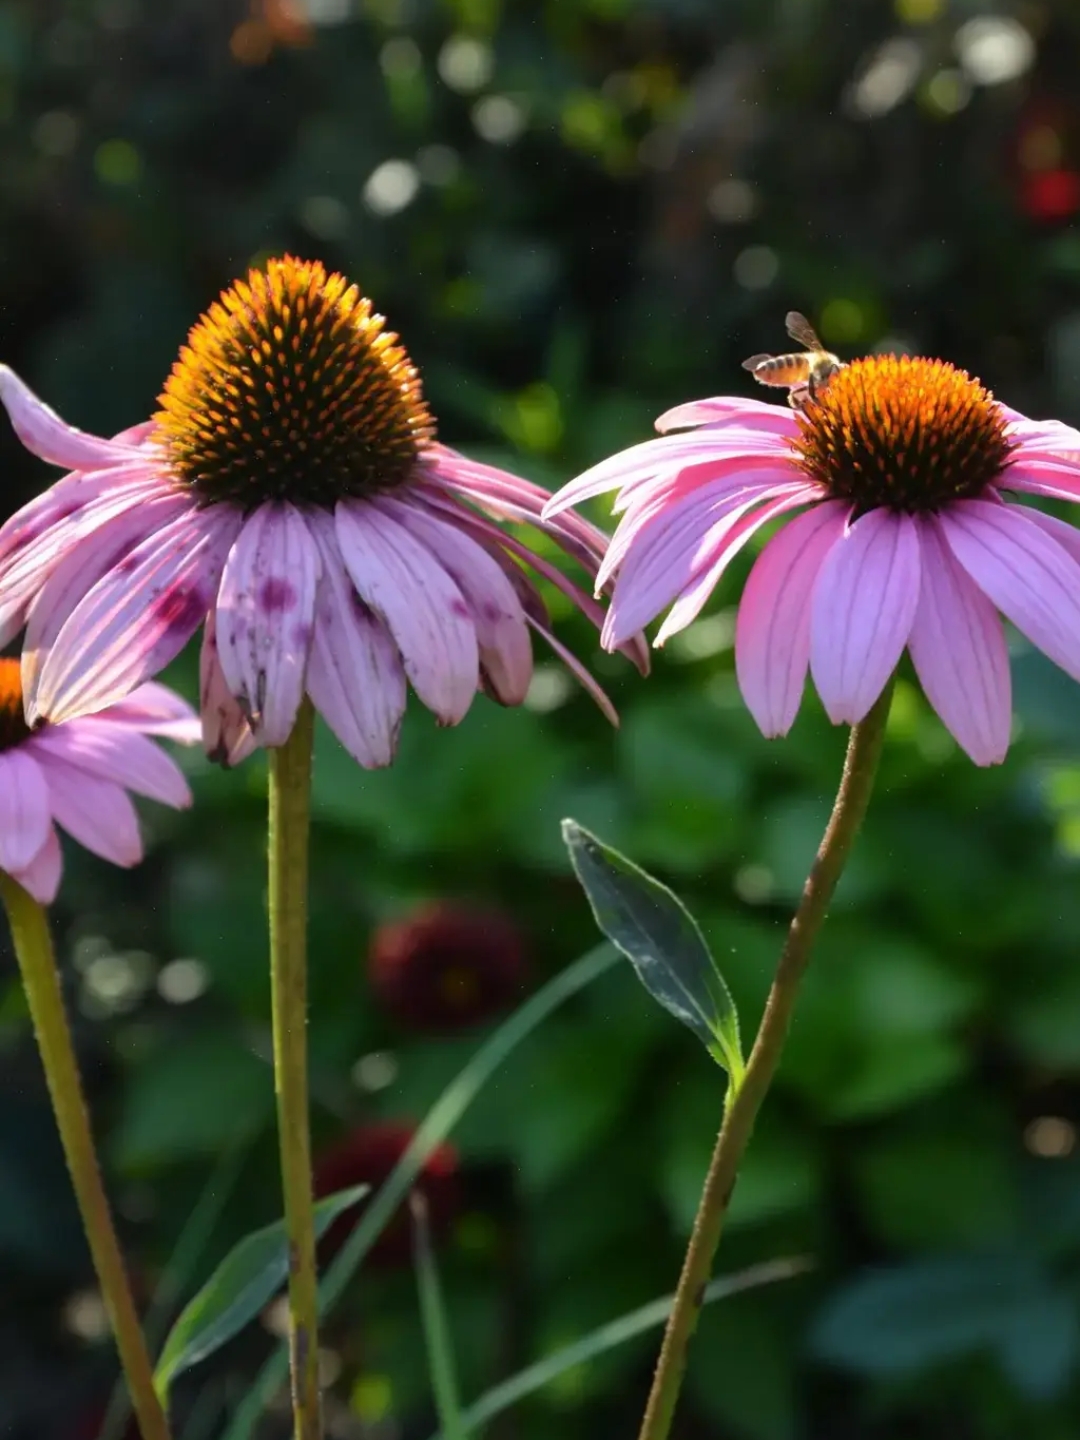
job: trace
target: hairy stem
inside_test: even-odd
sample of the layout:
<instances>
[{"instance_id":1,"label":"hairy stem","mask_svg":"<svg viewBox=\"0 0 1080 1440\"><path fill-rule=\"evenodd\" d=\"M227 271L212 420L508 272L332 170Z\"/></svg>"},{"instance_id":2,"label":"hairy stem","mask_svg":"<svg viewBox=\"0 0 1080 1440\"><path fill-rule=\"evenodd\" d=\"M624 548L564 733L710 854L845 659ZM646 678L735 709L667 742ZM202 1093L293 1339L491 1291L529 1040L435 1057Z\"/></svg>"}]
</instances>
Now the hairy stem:
<instances>
[{"instance_id":1,"label":"hairy stem","mask_svg":"<svg viewBox=\"0 0 1080 1440\"><path fill-rule=\"evenodd\" d=\"M314 714L310 702L303 700L292 734L283 746L269 750L269 904L274 1065L285 1220L289 1243L289 1338L295 1440L322 1440L321 1402L318 1375L316 1249L312 1185L307 1052L307 983L306 964L309 816Z\"/></svg>"},{"instance_id":2,"label":"hairy stem","mask_svg":"<svg viewBox=\"0 0 1080 1440\"><path fill-rule=\"evenodd\" d=\"M169 1440L169 1427L153 1385L152 1367L126 1273L96 1155L87 1105L84 1097L45 911L15 880L0 871L0 897L7 912L19 968L63 1149L130 1396L144 1440Z\"/></svg>"},{"instance_id":3,"label":"hairy stem","mask_svg":"<svg viewBox=\"0 0 1080 1440\"><path fill-rule=\"evenodd\" d=\"M788 931L749 1060L739 1084L732 1082L659 1357L638 1440L667 1440L685 1372L688 1345L695 1328L738 1171L758 1113L777 1070L791 1020L799 984L854 839L864 819L883 745L893 686L891 681L864 720L852 728L841 781L833 810Z\"/></svg>"}]
</instances>

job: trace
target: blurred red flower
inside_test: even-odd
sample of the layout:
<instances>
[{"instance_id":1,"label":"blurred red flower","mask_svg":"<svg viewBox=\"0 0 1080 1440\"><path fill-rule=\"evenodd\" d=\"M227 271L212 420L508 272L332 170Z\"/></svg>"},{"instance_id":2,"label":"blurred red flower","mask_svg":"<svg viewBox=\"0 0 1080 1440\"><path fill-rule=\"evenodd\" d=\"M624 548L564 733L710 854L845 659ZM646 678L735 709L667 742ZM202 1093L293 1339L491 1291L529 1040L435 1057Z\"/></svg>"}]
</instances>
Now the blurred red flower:
<instances>
[{"instance_id":1,"label":"blurred red flower","mask_svg":"<svg viewBox=\"0 0 1080 1440\"><path fill-rule=\"evenodd\" d=\"M381 925L372 938L369 955L369 974L375 994L386 1011L405 1028L428 1033L446 1033L468 1028L491 1018L512 1006L524 993L528 969L521 934L512 920L501 912L436 901L422 907L407 918Z\"/></svg>"},{"instance_id":2,"label":"blurred red flower","mask_svg":"<svg viewBox=\"0 0 1080 1440\"><path fill-rule=\"evenodd\" d=\"M390 1121L373 1123L358 1127L316 1159L314 1169L315 1192L317 1199L358 1184L370 1184L373 1195L389 1176L416 1133L410 1124ZM431 1153L414 1187L426 1198L433 1237L445 1232L459 1209L460 1199L457 1152L449 1144L441 1144ZM368 1261L388 1267L407 1263L411 1257L411 1225L406 1206L399 1209L371 1251ZM322 1243L325 1255L337 1252L354 1227L360 1210L333 1223Z\"/></svg>"}]
</instances>

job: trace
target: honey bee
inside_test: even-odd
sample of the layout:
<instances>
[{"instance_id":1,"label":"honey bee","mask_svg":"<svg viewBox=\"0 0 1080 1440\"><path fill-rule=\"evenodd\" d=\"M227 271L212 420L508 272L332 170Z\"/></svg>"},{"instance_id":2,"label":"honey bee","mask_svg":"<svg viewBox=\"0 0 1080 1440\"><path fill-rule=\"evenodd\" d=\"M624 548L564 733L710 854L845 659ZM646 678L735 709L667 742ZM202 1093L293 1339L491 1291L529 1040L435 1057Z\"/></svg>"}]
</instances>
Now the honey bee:
<instances>
[{"instance_id":1,"label":"honey bee","mask_svg":"<svg viewBox=\"0 0 1080 1440\"><path fill-rule=\"evenodd\" d=\"M784 317L787 333L806 348L805 352L780 355L757 354L744 361L743 368L751 372L756 380L764 385L789 387L789 405L800 410L823 391L831 378L843 365L837 356L826 351L808 320L800 313L792 311Z\"/></svg>"}]
</instances>

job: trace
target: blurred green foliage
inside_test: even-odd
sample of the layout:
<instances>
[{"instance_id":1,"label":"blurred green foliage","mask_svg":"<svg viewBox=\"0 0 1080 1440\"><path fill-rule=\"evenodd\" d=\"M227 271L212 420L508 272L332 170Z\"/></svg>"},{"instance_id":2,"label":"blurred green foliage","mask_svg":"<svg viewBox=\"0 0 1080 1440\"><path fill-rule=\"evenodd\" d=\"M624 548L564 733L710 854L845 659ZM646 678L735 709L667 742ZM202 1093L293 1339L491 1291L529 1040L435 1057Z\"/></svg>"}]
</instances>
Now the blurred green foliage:
<instances>
[{"instance_id":1,"label":"blurred green foliage","mask_svg":"<svg viewBox=\"0 0 1080 1440\"><path fill-rule=\"evenodd\" d=\"M553 484L648 430L669 403L743 388L742 356L781 344L785 309L804 309L842 353L900 344L964 364L1020 410L1080 420L1080 17L1062 0L533 0L9 0L0 7L0 353L73 422L110 432L147 415L187 326L251 259L288 248L340 267L372 294L420 365L444 440ZM877 797L811 970L785 1064L737 1188L723 1269L785 1254L814 1256L813 1274L716 1305L701 1320L680 1434L728 1440L1065 1440L1079 1431L1080 1175L1080 699L1072 683L1018 647L1016 743L1004 768L980 773L959 755L911 683L901 680ZM509 714L480 699L460 729L441 733L417 710L392 771L363 775L323 733L315 775L312 1039L318 1147L375 1118L419 1118L478 1037L413 1035L382 1011L367 985L365 954L373 928L433 896L503 906L526 934L538 980L590 945L595 932L558 838L568 813L668 880L695 911L751 1030L839 773L844 740L809 699L789 741L764 742L740 705L732 670L732 605L747 558L694 630L670 642L645 683L553 600L565 640L593 660L624 718L616 735L544 655L528 709ZM200 1265L201 1278L242 1233L277 1217L263 905L264 782L258 760L227 776L188 756L198 804L189 816L146 811L150 858L130 877L72 851L55 920L110 1180L142 1293L151 1292L193 1206L241 1142L246 1163ZM653 1005L625 965L553 1019L499 1075L459 1129L461 1205L440 1250L466 1397L673 1284L721 1106L721 1075L695 1042ZM91 1435L112 1373L85 1291L90 1281L5 950L0 1138L0 1434L15 1440ZM385 1266L367 1272L326 1334L334 1434L361 1420L410 1437L434 1428L412 1276ZM649 1376L652 1336L571 1373L490 1428L497 1440L633 1433ZM271 1343L261 1325L176 1385L192 1434L212 1435ZM3 428L4 509L12 509L49 479ZM193 694L192 657L171 678Z\"/></svg>"}]
</instances>

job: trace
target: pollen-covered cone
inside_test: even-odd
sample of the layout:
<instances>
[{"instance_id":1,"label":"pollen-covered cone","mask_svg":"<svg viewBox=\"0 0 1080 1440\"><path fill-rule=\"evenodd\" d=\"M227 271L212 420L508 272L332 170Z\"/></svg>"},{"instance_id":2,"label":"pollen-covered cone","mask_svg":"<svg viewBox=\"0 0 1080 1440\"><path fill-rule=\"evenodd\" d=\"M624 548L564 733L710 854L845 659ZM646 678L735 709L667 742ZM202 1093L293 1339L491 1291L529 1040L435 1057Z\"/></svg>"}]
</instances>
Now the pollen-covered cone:
<instances>
[{"instance_id":1,"label":"pollen-covered cone","mask_svg":"<svg viewBox=\"0 0 1080 1440\"><path fill-rule=\"evenodd\" d=\"M678 406L656 422L663 435L607 459L565 487L544 510L550 519L592 496L617 489L620 520L597 580L616 583L601 639L611 649L667 610L656 645L695 620L734 557L764 524L784 519L755 562L738 606L735 658L742 695L765 735L785 735L795 719L809 672L832 721L854 723L864 718L907 649L929 701L964 750L978 765L1000 762L1008 749L1011 719L1011 680L1002 616L1073 678L1080 679L1080 532L1018 500L1041 496L1080 502L1080 433L1056 421L1034 422L998 403L977 381L941 361L881 355L846 365L801 412L751 399L719 397Z\"/></svg>"},{"instance_id":2,"label":"pollen-covered cone","mask_svg":"<svg viewBox=\"0 0 1080 1440\"><path fill-rule=\"evenodd\" d=\"M164 686L149 682L101 713L55 725L46 722L31 732L24 719L19 661L4 657L0 661L0 867L41 903L51 903L58 890L62 865L57 825L89 851L115 864L130 868L142 859L142 842L131 794L142 795L178 809L191 804L190 790L177 764L154 743L157 738L196 744L200 733L199 719L188 705Z\"/></svg>"},{"instance_id":3,"label":"pollen-covered cone","mask_svg":"<svg viewBox=\"0 0 1080 1440\"><path fill-rule=\"evenodd\" d=\"M107 440L90 436L60 421L10 370L0 367L0 396L23 443L38 456L71 472L0 528L0 644L26 627L23 664L28 718L58 721L104 709L160 670L203 627L201 670L204 742L211 756L232 764L254 744L284 743L305 693L361 765L385 766L394 755L408 684L443 725L461 721L479 688L508 706L523 701L532 675L531 630L545 638L613 720L610 704L588 672L557 640L531 572L544 576L599 626L603 613L590 595L495 519L537 525L594 581L605 550L605 536L575 515L542 521L546 492L524 479L469 460L437 442L417 374L400 345L356 288L317 264L285 257L230 287L197 323L172 370L153 420ZM644 671L649 657L640 636L622 646Z\"/></svg>"}]
</instances>

